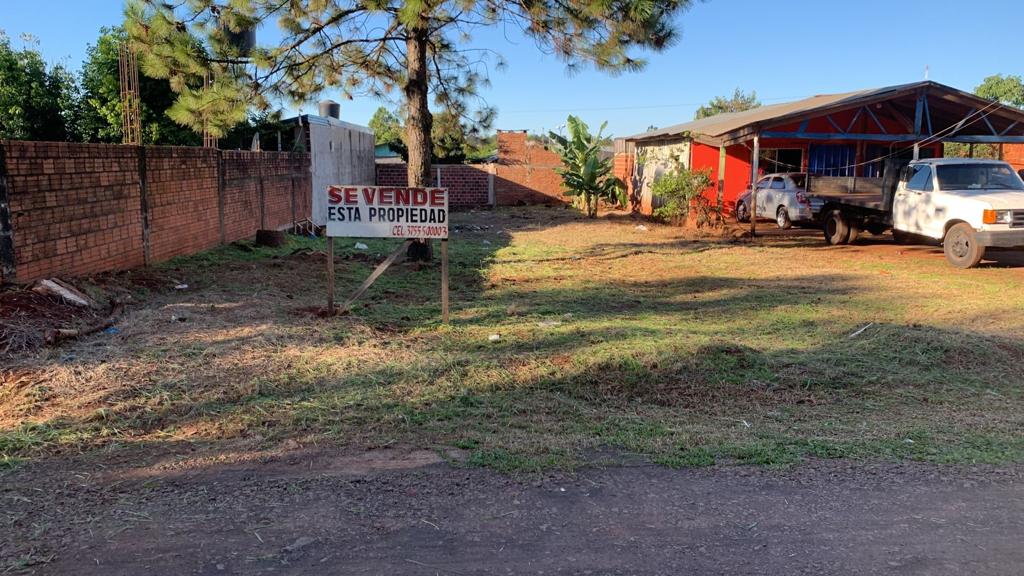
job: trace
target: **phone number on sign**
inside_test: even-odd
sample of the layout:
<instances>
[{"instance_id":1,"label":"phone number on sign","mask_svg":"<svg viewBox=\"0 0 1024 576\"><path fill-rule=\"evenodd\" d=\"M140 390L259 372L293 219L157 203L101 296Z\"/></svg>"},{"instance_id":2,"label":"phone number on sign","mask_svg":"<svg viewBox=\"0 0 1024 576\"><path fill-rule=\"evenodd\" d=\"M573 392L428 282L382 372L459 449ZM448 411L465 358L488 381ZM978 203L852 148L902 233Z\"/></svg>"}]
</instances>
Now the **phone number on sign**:
<instances>
[{"instance_id":1,"label":"phone number on sign","mask_svg":"<svg viewBox=\"0 0 1024 576\"><path fill-rule=\"evenodd\" d=\"M396 237L433 238L446 238L448 234L447 226L431 226L409 225L395 225L392 229L392 235Z\"/></svg>"}]
</instances>

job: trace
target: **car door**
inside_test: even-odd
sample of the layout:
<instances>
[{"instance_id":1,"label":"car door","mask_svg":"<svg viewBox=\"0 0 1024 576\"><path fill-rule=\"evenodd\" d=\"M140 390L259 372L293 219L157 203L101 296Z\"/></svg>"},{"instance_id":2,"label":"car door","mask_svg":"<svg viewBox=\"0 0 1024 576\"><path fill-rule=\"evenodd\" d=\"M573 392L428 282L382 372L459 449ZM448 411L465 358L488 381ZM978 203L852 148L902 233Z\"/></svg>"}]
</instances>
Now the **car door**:
<instances>
[{"instance_id":1,"label":"car door","mask_svg":"<svg viewBox=\"0 0 1024 576\"><path fill-rule=\"evenodd\" d=\"M768 218L775 218L778 206L787 204L785 197L787 192L787 186L786 179L781 176L774 176L771 181L768 192L766 195L763 214Z\"/></svg>"},{"instance_id":2,"label":"car door","mask_svg":"<svg viewBox=\"0 0 1024 576\"><path fill-rule=\"evenodd\" d=\"M773 217L771 214L766 214L765 209L765 200L770 191L772 177L763 177L762 179L758 180L756 194L756 213L758 218Z\"/></svg>"},{"instance_id":3,"label":"car door","mask_svg":"<svg viewBox=\"0 0 1024 576\"><path fill-rule=\"evenodd\" d=\"M920 235L926 235L930 218L930 209L928 205L930 203L933 189L933 172L931 166L926 164L911 165L906 168L907 173L901 181L895 193L893 205L893 227L898 230Z\"/></svg>"},{"instance_id":4,"label":"car door","mask_svg":"<svg viewBox=\"0 0 1024 576\"><path fill-rule=\"evenodd\" d=\"M765 217L762 209L764 197L770 184L771 178L769 177L763 177L757 181L752 196L756 198L754 201L754 208L756 208L756 213L758 218Z\"/></svg>"}]
</instances>

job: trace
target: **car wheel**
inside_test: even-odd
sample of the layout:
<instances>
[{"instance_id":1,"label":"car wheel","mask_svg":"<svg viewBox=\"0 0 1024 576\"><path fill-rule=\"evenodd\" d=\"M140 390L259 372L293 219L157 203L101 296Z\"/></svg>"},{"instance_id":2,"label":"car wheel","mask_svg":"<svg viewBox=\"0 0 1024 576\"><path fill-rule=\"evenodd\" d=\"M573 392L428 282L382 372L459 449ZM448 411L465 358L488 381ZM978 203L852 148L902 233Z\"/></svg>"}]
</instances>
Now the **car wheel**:
<instances>
[{"instance_id":1,"label":"car wheel","mask_svg":"<svg viewBox=\"0 0 1024 576\"><path fill-rule=\"evenodd\" d=\"M948 262L954 267L964 269L971 268L977 265L983 258L985 251L985 247L977 242L975 231L969 224L962 222L953 226L947 233L943 242L944 253Z\"/></svg>"},{"instance_id":2,"label":"car wheel","mask_svg":"<svg viewBox=\"0 0 1024 576\"><path fill-rule=\"evenodd\" d=\"M777 224L780 229L786 230L791 228L793 224L789 216L788 211L784 206L780 206L777 210L776 219Z\"/></svg>"},{"instance_id":3,"label":"car wheel","mask_svg":"<svg viewBox=\"0 0 1024 576\"><path fill-rule=\"evenodd\" d=\"M739 202L736 207L735 214L736 220L739 222L744 223L749 221L749 213L745 203Z\"/></svg>"},{"instance_id":4,"label":"car wheel","mask_svg":"<svg viewBox=\"0 0 1024 576\"><path fill-rule=\"evenodd\" d=\"M836 245L845 244L849 241L850 233L850 228L846 219L840 210L835 209L828 212L825 216L823 224L823 229L826 242L831 245Z\"/></svg>"}]
</instances>

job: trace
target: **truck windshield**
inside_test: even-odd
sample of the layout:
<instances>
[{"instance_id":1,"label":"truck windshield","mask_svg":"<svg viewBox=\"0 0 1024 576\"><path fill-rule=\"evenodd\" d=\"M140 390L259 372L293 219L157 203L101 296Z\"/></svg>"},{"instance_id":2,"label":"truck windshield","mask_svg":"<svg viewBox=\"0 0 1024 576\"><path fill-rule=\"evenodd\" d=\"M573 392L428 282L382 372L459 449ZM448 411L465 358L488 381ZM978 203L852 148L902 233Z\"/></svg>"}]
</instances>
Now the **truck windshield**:
<instances>
[{"instance_id":1,"label":"truck windshield","mask_svg":"<svg viewBox=\"0 0 1024 576\"><path fill-rule=\"evenodd\" d=\"M1024 181L1007 166L996 164L977 164L961 164L937 165L937 174L940 190L988 190L997 189L1024 190Z\"/></svg>"}]
</instances>

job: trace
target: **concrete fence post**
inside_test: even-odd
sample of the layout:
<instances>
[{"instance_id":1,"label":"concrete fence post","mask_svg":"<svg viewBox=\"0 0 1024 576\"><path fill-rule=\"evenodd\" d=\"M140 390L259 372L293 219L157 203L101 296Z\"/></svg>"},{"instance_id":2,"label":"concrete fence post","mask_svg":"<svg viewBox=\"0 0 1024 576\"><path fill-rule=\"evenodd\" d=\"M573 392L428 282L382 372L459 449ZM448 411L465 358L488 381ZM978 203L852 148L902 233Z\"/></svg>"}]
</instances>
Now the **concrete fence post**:
<instances>
[{"instance_id":1,"label":"concrete fence post","mask_svg":"<svg viewBox=\"0 0 1024 576\"><path fill-rule=\"evenodd\" d=\"M225 175L223 150L217 149L217 183L218 187L217 191L218 197L218 216L220 240L220 244L226 244L225 198Z\"/></svg>"},{"instance_id":2,"label":"concrete fence post","mask_svg":"<svg viewBox=\"0 0 1024 576\"><path fill-rule=\"evenodd\" d=\"M16 265L14 249L14 235L9 196L10 190L7 177L6 160L6 153L4 143L0 140L0 279L7 281L12 281L16 279Z\"/></svg>"},{"instance_id":3,"label":"concrete fence post","mask_svg":"<svg viewBox=\"0 0 1024 576\"><path fill-rule=\"evenodd\" d=\"M496 208L495 179L495 167L494 163L488 163L488 201L491 207L492 208Z\"/></svg>"},{"instance_id":4,"label":"concrete fence post","mask_svg":"<svg viewBox=\"0 0 1024 576\"><path fill-rule=\"evenodd\" d=\"M259 198L260 220L259 229L266 229L265 200L265 192L263 178L263 164L262 153L256 158L257 170L257 182Z\"/></svg>"},{"instance_id":5,"label":"concrete fence post","mask_svg":"<svg viewBox=\"0 0 1024 576\"><path fill-rule=\"evenodd\" d=\"M145 266L149 266L151 262L150 235L150 220L147 189L147 162L146 147L141 145L136 147L138 154L138 170L140 197L140 212L142 228L143 253Z\"/></svg>"}]
</instances>

